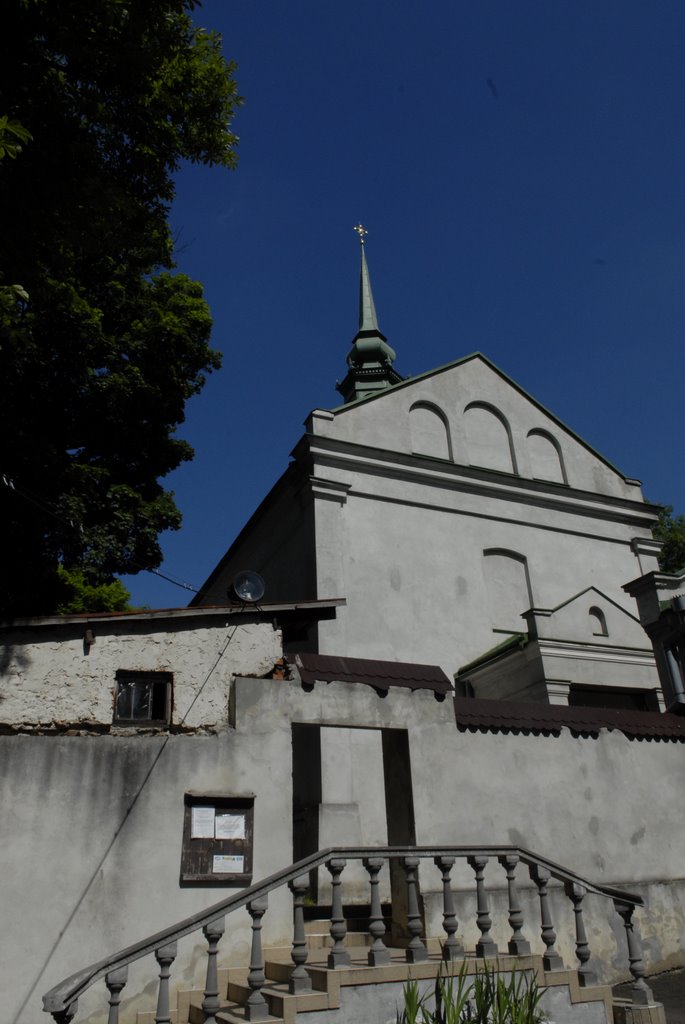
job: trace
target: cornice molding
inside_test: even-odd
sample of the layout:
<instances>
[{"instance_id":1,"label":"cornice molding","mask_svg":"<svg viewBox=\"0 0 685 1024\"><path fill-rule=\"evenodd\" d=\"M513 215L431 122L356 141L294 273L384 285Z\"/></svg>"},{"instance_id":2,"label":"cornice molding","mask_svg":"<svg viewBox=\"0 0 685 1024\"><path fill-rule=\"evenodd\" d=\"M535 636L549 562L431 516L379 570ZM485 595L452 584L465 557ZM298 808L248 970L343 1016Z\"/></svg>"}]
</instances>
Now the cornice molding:
<instances>
[{"instance_id":1,"label":"cornice molding","mask_svg":"<svg viewBox=\"0 0 685 1024\"><path fill-rule=\"evenodd\" d=\"M425 485L434 489L450 490L545 508L576 515L607 520L648 529L656 518L653 506L630 499L580 490L564 485L530 479L496 471L461 465L447 461L376 448L314 435L305 435L292 453L298 460L307 455L316 465Z\"/></svg>"},{"instance_id":2,"label":"cornice molding","mask_svg":"<svg viewBox=\"0 0 685 1024\"><path fill-rule=\"evenodd\" d=\"M585 660L597 662L626 664L644 667L656 667L654 655L651 649L632 648L619 646L603 646L575 641L539 639L531 640L531 645L537 645L541 655L576 660Z\"/></svg>"}]
</instances>

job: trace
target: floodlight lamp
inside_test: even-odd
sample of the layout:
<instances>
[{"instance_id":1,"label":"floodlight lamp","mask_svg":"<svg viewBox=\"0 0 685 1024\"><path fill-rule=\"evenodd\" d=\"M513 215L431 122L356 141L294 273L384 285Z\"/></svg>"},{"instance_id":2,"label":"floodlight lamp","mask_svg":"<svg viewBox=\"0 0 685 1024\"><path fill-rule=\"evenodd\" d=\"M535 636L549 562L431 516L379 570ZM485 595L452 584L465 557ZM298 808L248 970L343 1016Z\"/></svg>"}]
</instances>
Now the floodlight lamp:
<instances>
[{"instance_id":1,"label":"floodlight lamp","mask_svg":"<svg viewBox=\"0 0 685 1024\"><path fill-rule=\"evenodd\" d=\"M251 570L245 570L236 574L233 579L229 591L229 597L235 596L243 603L257 603L263 597L265 590L265 586L263 578L257 573Z\"/></svg>"}]
</instances>

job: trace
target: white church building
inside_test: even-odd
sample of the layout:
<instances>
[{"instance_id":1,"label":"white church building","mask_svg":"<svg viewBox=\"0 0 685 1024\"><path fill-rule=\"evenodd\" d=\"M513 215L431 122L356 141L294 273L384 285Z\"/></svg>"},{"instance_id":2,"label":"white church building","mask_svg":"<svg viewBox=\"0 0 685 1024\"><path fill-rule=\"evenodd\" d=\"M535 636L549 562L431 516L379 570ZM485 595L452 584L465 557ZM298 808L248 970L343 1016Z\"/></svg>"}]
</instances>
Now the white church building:
<instances>
[{"instance_id":1,"label":"white church building","mask_svg":"<svg viewBox=\"0 0 685 1024\"><path fill-rule=\"evenodd\" d=\"M334 619L320 623L306 642L317 653L439 664L451 679L458 673L458 688L478 696L659 710L664 701L650 643L640 625L634 601L621 589L627 582L657 569L658 545L650 534L659 510L644 501L639 482L624 475L479 353L403 381L392 367L396 355L379 328L362 243L359 329L347 358L348 374L338 388L346 402L333 410L314 409L288 467L209 578L192 604L222 604L235 572L248 566L264 575L270 600L344 597L347 603Z\"/></svg>"}]
</instances>

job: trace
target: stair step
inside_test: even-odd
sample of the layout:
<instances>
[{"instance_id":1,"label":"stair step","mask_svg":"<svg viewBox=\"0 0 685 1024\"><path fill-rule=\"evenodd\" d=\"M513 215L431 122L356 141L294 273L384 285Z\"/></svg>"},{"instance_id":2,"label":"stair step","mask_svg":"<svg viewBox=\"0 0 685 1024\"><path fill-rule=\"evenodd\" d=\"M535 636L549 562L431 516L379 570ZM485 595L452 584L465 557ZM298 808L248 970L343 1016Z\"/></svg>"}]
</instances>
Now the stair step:
<instances>
[{"instance_id":1,"label":"stair step","mask_svg":"<svg viewBox=\"0 0 685 1024\"><path fill-rule=\"evenodd\" d=\"M245 1005L231 1000L222 1000L220 1008L216 1014L216 1020L221 1021L225 1024L246 1024ZM200 1007L193 1007L192 1012L188 1019L189 1024L205 1024L205 1016ZM296 1019L294 1015L288 1020L270 1015L262 1019L270 1024L295 1024Z\"/></svg>"},{"instance_id":2,"label":"stair step","mask_svg":"<svg viewBox=\"0 0 685 1024\"><path fill-rule=\"evenodd\" d=\"M261 990L268 1005L268 1024L297 1024L298 1020L306 1024L306 1017L298 1018L299 1013L333 1010L341 1006L341 987L434 978L442 963L440 941L428 939L429 960L413 964L406 963L406 949L389 947L390 963L384 966L372 967L368 965L366 945L349 945L348 950L351 962L349 966L330 970L327 965L328 948L312 949L306 968L312 983L312 991L296 994L290 993L288 984L293 967L289 947L269 947L265 965L266 983ZM534 971L548 988L568 984L572 1003L605 999L605 1006L610 1007L611 990L601 986L583 989L579 988L577 971L565 970L544 974L541 969L541 959L537 954L515 957L502 953L497 961L500 970L520 969ZM252 991L248 983L249 967L225 968L219 970L220 990L223 996L217 1019L222 1024L246 1024L245 1003ZM203 993L201 989L179 990L177 1011L172 1011L174 1024L206 1024L202 1009ZM456 961L448 973L458 973L465 961L470 975L485 962L471 954L463 961ZM137 1014L137 1024L154 1024L154 1012Z\"/></svg>"},{"instance_id":3,"label":"stair step","mask_svg":"<svg viewBox=\"0 0 685 1024\"><path fill-rule=\"evenodd\" d=\"M328 992L314 989L310 992L294 994L289 992L287 984L271 983L264 986L261 991L268 1004L270 1014L282 1020L287 1024L294 1024L298 1012L325 1010L329 1009ZM230 982L227 995L229 1002L243 1006L251 992L249 985Z\"/></svg>"},{"instance_id":4,"label":"stair step","mask_svg":"<svg viewBox=\"0 0 685 1024\"><path fill-rule=\"evenodd\" d=\"M233 1006L227 1006L219 1011L216 1015L216 1021L222 1024L246 1024L245 1012L243 1007ZM269 1024L285 1024L277 1018L270 1016L263 1019Z\"/></svg>"},{"instance_id":5,"label":"stair step","mask_svg":"<svg viewBox=\"0 0 685 1024\"><path fill-rule=\"evenodd\" d=\"M222 1007L216 1014L216 1021L222 1024L246 1024L245 1007L230 1003ZM262 1019L268 1024L285 1024L284 1020L271 1016Z\"/></svg>"},{"instance_id":6,"label":"stair step","mask_svg":"<svg viewBox=\"0 0 685 1024\"><path fill-rule=\"evenodd\" d=\"M265 961L265 972L267 979L280 983L288 983L294 967L291 958L274 960L270 958ZM317 970L317 977L321 976L328 972L328 950L311 950L305 967L311 976L313 970ZM348 951L352 962L367 963L367 947L350 947Z\"/></svg>"}]
</instances>

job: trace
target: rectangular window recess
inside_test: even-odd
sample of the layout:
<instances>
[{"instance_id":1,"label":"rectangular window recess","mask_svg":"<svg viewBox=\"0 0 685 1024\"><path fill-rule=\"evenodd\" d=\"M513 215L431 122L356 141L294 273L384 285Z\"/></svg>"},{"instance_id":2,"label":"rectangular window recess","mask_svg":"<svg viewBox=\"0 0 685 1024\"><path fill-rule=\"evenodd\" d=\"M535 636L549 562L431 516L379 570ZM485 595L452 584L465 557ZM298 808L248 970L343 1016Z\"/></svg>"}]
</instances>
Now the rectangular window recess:
<instances>
[{"instance_id":1,"label":"rectangular window recess","mask_svg":"<svg viewBox=\"0 0 685 1024\"><path fill-rule=\"evenodd\" d=\"M180 886L248 886L252 881L253 864L254 796L205 794L193 792L184 794L184 816L180 882Z\"/></svg>"},{"instance_id":2,"label":"rectangular window recess","mask_svg":"<svg viewBox=\"0 0 685 1024\"><path fill-rule=\"evenodd\" d=\"M116 686L114 706L114 723L119 724L164 726L168 724L171 716L173 674L168 672L121 670L116 672Z\"/></svg>"},{"instance_id":3,"label":"rectangular window recess","mask_svg":"<svg viewBox=\"0 0 685 1024\"><path fill-rule=\"evenodd\" d=\"M643 711L652 710L658 710L658 706L654 703L655 699L652 691L636 688L632 689L603 686L587 687L573 684L570 688L568 699L569 705L573 707L593 707Z\"/></svg>"}]
</instances>

